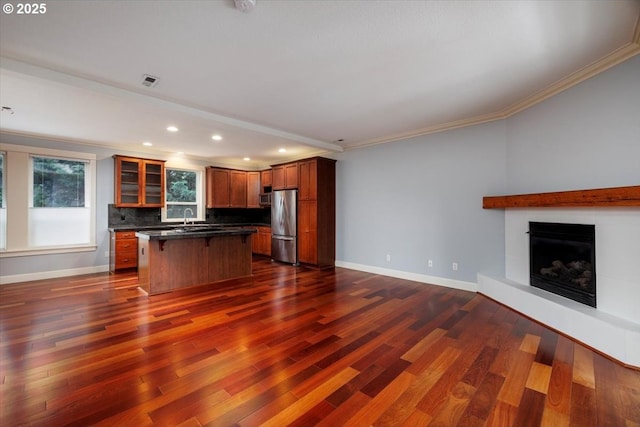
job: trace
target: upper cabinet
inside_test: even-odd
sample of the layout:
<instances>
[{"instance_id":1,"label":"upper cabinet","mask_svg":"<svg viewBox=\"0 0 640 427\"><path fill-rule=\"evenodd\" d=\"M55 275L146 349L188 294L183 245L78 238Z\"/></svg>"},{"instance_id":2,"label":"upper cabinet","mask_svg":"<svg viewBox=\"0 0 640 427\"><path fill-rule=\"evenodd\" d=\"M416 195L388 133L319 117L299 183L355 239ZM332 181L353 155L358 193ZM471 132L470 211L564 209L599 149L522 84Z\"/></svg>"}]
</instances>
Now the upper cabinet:
<instances>
[{"instance_id":1,"label":"upper cabinet","mask_svg":"<svg viewBox=\"0 0 640 427\"><path fill-rule=\"evenodd\" d=\"M230 190L229 207L246 208L247 206L247 172L243 171L235 170L230 170Z\"/></svg>"},{"instance_id":2,"label":"upper cabinet","mask_svg":"<svg viewBox=\"0 0 640 427\"><path fill-rule=\"evenodd\" d=\"M115 164L115 207L164 207L164 161L121 156L114 156Z\"/></svg>"},{"instance_id":3,"label":"upper cabinet","mask_svg":"<svg viewBox=\"0 0 640 427\"><path fill-rule=\"evenodd\" d=\"M272 166L272 186L273 190L289 189L298 188L298 162Z\"/></svg>"},{"instance_id":4,"label":"upper cabinet","mask_svg":"<svg viewBox=\"0 0 640 427\"><path fill-rule=\"evenodd\" d=\"M261 191L261 173L257 171L253 172L247 172L247 208L260 208L259 199L259 194Z\"/></svg>"},{"instance_id":5,"label":"upper cabinet","mask_svg":"<svg viewBox=\"0 0 640 427\"><path fill-rule=\"evenodd\" d=\"M217 168L209 167L206 170L206 204L207 208L224 207L229 207L229 170Z\"/></svg>"},{"instance_id":6,"label":"upper cabinet","mask_svg":"<svg viewBox=\"0 0 640 427\"><path fill-rule=\"evenodd\" d=\"M222 168L208 167L206 171L206 178L207 208L227 208L231 207L238 208L247 208L247 172L243 171L226 169Z\"/></svg>"},{"instance_id":7,"label":"upper cabinet","mask_svg":"<svg viewBox=\"0 0 640 427\"><path fill-rule=\"evenodd\" d=\"M272 185L272 179L273 173L271 169L267 169L269 170L264 170L260 172L260 182L261 188L260 192L265 193L271 191Z\"/></svg>"},{"instance_id":8,"label":"upper cabinet","mask_svg":"<svg viewBox=\"0 0 640 427\"><path fill-rule=\"evenodd\" d=\"M299 162L299 191L298 196L299 200L317 200L317 189L318 183L317 166L318 162L316 158L309 160L304 160Z\"/></svg>"}]
</instances>

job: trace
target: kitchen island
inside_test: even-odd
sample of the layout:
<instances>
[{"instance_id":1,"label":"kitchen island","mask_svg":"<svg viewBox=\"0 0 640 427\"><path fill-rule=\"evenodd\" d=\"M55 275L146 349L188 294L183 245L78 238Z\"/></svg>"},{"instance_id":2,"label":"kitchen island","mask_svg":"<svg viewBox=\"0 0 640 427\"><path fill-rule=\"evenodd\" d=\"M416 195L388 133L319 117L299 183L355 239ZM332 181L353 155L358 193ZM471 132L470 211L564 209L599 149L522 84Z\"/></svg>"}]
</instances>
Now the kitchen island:
<instances>
[{"instance_id":1,"label":"kitchen island","mask_svg":"<svg viewBox=\"0 0 640 427\"><path fill-rule=\"evenodd\" d=\"M138 240L138 264L139 286L150 295L154 295L188 287L207 284L251 275L252 250L251 235L256 232L256 228L226 227L186 227L170 230L142 230L135 233Z\"/></svg>"}]
</instances>

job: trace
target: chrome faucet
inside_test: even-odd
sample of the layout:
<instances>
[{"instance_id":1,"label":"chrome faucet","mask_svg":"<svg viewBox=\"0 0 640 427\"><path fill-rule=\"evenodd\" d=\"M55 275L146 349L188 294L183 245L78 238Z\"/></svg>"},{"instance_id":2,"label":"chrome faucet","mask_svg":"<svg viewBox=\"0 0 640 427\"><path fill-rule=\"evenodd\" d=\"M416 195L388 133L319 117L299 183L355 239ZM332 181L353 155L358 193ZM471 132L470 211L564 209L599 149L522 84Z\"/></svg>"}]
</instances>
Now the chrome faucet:
<instances>
[{"instance_id":1,"label":"chrome faucet","mask_svg":"<svg viewBox=\"0 0 640 427\"><path fill-rule=\"evenodd\" d=\"M184 212L183 222L185 226L187 223L187 211L189 211L191 215L192 218L194 214L191 208L185 208L183 214ZM193 219L192 222L193 224Z\"/></svg>"}]
</instances>

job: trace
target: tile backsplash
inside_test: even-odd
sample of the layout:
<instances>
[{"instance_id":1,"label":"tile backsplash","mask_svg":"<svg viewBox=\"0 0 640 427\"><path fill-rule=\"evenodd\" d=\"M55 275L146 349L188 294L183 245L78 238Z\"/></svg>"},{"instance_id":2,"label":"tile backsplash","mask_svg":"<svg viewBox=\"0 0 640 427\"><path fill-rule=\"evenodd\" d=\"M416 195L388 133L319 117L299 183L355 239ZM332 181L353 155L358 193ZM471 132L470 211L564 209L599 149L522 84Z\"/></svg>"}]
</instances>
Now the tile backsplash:
<instances>
[{"instance_id":1,"label":"tile backsplash","mask_svg":"<svg viewBox=\"0 0 640 427\"><path fill-rule=\"evenodd\" d=\"M117 208L112 204L108 204L108 223L109 227L124 225L150 226L157 225L161 225L161 212L160 208Z\"/></svg>"},{"instance_id":2,"label":"tile backsplash","mask_svg":"<svg viewBox=\"0 0 640 427\"><path fill-rule=\"evenodd\" d=\"M108 206L108 227L121 226L149 226L162 225L160 208L119 208L110 203ZM270 224L271 218L271 214L270 209L246 209L224 208L222 209L207 209L205 222L215 224Z\"/></svg>"}]
</instances>

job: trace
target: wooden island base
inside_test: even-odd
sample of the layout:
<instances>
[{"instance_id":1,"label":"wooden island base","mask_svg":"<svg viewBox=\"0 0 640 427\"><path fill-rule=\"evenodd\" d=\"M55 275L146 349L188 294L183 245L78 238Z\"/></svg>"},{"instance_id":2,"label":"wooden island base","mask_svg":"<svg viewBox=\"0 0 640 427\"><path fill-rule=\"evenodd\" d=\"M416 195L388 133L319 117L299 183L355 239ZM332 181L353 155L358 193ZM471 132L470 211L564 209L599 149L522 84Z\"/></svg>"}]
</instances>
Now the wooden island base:
<instances>
[{"instance_id":1,"label":"wooden island base","mask_svg":"<svg viewBox=\"0 0 640 427\"><path fill-rule=\"evenodd\" d=\"M178 239L158 240L138 237L138 270L140 287L150 295L160 294L178 289L236 278L250 276L252 259L251 248L251 233L235 235L221 235Z\"/></svg>"}]
</instances>

